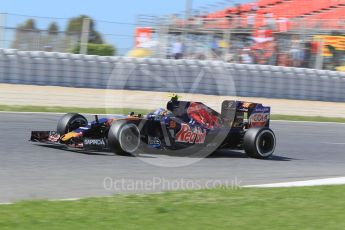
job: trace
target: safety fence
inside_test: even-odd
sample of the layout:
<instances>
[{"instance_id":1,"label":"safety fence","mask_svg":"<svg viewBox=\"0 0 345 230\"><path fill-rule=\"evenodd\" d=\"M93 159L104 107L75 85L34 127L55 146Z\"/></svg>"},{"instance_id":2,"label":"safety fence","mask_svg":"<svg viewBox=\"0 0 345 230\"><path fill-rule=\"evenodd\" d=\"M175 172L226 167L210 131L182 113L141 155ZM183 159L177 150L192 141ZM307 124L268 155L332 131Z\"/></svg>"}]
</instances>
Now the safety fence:
<instances>
[{"instance_id":1,"label":"safety fence","mask_svg":"<svg viewBox=\"0 0 345 230\"><path fill-rule=\"evenodd\" d=\"M14 84L47 85L86 88L117 89L191 93L253 97L311 100L345 102L345 73L332 71L264 65L251 65L227 63L219 61L178 60L117 57L107 57L36 51L21 51L6 49L0 49L0 82Z\"/></svg>"}]
</instances>

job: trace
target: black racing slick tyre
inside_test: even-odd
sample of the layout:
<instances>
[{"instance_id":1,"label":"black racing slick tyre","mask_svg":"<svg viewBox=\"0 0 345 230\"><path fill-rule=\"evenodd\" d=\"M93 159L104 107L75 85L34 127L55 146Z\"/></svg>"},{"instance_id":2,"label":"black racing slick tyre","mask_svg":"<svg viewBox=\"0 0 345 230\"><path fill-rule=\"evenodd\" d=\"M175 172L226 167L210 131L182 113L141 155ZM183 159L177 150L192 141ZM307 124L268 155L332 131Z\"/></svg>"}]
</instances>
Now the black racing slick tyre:
<instances>
[{"instance_id":1,"label":"black racing slick tyre","mask_svg":"<svg viewBox=\"0 0 345 230\"><path fill-rule=\"evenodd\" d=\"M254 128L249 128L246 132L244 138L243 146L245 151L247 155L254 158L263 159L270 157L273 153L275 149L276 145L276 138L272 130L266 127L252 127Z\"/></svg>"},{"instance_id":2,"label":"black racing slick tyre","mask_svg":"<svg viewBox=\"0 0 345 230\"><path fill-rule=\"evenodd\" d=\"M63 135L78 128L83 126L87 126L88 122L86 118L83 116L79 114L75 113L68 113L63 116L62 116L58 122L57 127L57 133L61 135Z\"/></svg>"},{"instance_id":3,"label":"black racing slick tyre","mask_svg":"<svg viewBox=\"0 0 345 230\"><path fill-rule=\"evenodd\" d=\"M140 135L140 131L138 127L134 124L124 120L119 120L114 122L111 126L109 130L108 137L108 145L112 152L113 152L118 155L123 155L127 156L135 154L139 148L141 142Z\"/></svg>"}]
</instances>

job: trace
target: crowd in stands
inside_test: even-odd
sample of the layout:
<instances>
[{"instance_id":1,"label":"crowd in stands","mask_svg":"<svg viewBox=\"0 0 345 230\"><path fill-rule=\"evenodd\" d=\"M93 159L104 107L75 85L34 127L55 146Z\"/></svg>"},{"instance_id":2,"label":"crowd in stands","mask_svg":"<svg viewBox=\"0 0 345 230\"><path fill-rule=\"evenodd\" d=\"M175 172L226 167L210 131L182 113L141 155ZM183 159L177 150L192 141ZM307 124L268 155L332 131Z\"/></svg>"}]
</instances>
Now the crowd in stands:
<instances>
[{"instance_id":1,"label":"crowd in stands","mask_svg":"<svg viewBox=\"0 0 345 230\"><path fill-rule=\"evenodd\" d=\"M190 33L201 30L210 31L209 36L203 43L202 48L194 42L189 42L183 37L171 43L168 57L177 59L184 58L221 60L234 63L253 64L261 64L298 67L336 69L337 66L342 66L345 61L345 46L341 48L331 45L324 46L325 40L315 39L320 33L324 34L325 28L331 35L335 31L342 36L345 30L345 0L259 0L252 3L239 5L205 15L198 13L187 20L181 19L176 15L172 16L170 26L177 28L182 27ZM231 37L226 40L218 32L222 30L223 36L226 31L231 31ZM307 29L316 30L308 35L304 34ZM329 55L325 55L325 46L328 51Z\"/></svg>"},{"instance_id":2,"label":"crowd in stands","mask_svg":"<svg viewBox=\"0 0 345 230\"><path fill-rule=\"evenodd\" d=\"M183 40L179 38L171 44L168 58L181 59L180 58L206 60L220 60L233 63L252 64L261 64L298 67L315 68L317 56L319 55L320 49L320 42L311 40L307 41L302 40L297 36L292 38L271 39L264 42L255 42L255 40L251 38L246 38L243 36L237 36L228 43L221 39L215 38L210 42L203 47L205 48L193 47L193 42L187 42L188 46L184 45Z\"/></svg>"},{"instance_id":3,"label":"crowd in stands","mask_svg":"<svg viewBox=\"0 0 345 230\"><path fill-rule=\"evenodd\" d=\"M344 16L345 12L345 0L259 0L251 3L240 4L211 13L207 13L197 12L186 20L175 15L171 16L170 25L177 27L216 29L236 29L240 28L244 29L257 28L264 26L275 31L287 31L291 29L300 29L302 23L304 28L313 29L336 29L345 30L345 24Z\"/></svg>"}]
</instances>

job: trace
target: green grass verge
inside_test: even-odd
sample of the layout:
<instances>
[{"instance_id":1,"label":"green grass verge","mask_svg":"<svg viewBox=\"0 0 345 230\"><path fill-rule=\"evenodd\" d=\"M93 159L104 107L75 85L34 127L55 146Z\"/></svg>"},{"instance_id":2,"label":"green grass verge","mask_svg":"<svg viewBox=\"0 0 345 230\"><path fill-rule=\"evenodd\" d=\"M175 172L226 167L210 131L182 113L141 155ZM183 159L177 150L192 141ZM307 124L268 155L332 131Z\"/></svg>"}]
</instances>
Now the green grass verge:
<instances>
[{"instance_id":1,"label":"green grass verge","mask_svg":"<svg viewBox=\"0 0 345 230\"><path fill-rule=\"evenodd\" d=\"M288 115L282 115L274 114L270 116L272 120L280 120L299 121L307 121L326 122L332 122L345 123L345 118L339 117L331 117L313 116L306 116Z\"/></svg>"},{"instance_id":2,"label":"green grass verge","mask_svg":"<svg viewBox=\"0 0 345 230\"><path fill-rule=\"evenodd\" d=\"M169 192L158 194L132 195L118 195L107 198L93 198L76 201L28 201L7 205L0 206L0 225L2 230L11 229L133 229L266 229L345 229L345 197L345 186L320 186L318 187L284 188L264 189L230 189L220 188L208 190L202 190Z\"/></svg>"},{"instance_id":3,"label":"green grass verge","mask_svg":"<svg viewBox=\"0 0 345 230\"><path fill-rule=\"evenodd\" d=\"M27 112L59 112L63 113L68 112L89 113L94 114L103 114L107 113L112 114L127 114L132 111L138 113L145 114L153 110L138 109L132 108L112 108L108 109L102 108L89 108L67 107L58 107L36 106L30 106L8 105L0 105L0 111L4 111ZM345 123L345 118L332 117L310 116L306 116L284 115L277 115L275 114L270 116L272 120L280 120L301 121L305 121L328 122L334 122Z\"/></svg>"}]
</instances>

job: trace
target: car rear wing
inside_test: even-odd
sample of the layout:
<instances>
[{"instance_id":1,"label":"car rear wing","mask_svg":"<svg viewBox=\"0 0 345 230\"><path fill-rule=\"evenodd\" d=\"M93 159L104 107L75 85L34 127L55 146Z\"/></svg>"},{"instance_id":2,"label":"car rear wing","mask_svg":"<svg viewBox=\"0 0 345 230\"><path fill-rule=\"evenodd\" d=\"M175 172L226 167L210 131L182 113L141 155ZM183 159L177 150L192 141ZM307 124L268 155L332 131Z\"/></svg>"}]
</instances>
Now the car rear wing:
<instances>
[{"instance_id":1,"label":"car rear wing","mask_svg":"<svg viewBox=\"0 0 345 230\"><path fill-rule=\"evenodd\" d=\"M222 104L221 114L224 120L231 122L232 126L240 126L245 123L245 119L247 120L248 128L253 127L265 127L263 126L269 127L270 115L270 110L271 108L267 106L263 106L263 105L259 103L247 102L243 101L225 100Z\"/></svg>"}]
</instances>

